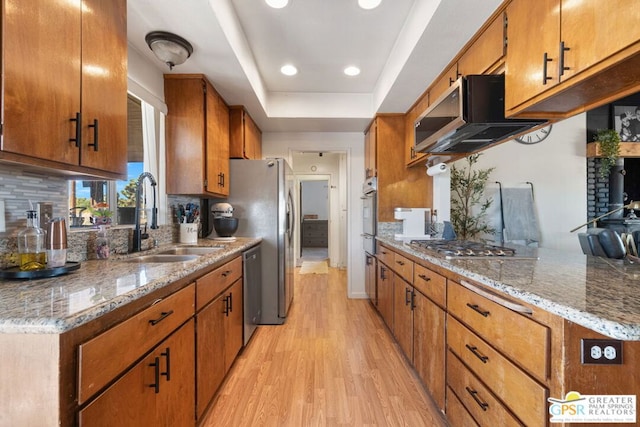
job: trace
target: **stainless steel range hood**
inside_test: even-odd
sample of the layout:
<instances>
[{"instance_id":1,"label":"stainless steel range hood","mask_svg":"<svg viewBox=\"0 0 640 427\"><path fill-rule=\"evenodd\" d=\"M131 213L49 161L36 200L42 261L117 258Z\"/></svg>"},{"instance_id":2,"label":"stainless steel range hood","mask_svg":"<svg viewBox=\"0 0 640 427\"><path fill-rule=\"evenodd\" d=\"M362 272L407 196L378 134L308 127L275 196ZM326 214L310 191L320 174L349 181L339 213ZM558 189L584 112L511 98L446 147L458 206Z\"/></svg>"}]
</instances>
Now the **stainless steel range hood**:
<instances>
[{"instance_id":1,"label":"stainless steel range hood","mask_svg":"<svg viewBox=\"0 0 640 427\"><path fill-rule=\"evenodd\" d=\"M470 75L459 79L415 121L415 152L438 153L471 153L537 126L544 124L546 120L508 119L504 118L504 75Z\"/></svg>"}]
</instances>

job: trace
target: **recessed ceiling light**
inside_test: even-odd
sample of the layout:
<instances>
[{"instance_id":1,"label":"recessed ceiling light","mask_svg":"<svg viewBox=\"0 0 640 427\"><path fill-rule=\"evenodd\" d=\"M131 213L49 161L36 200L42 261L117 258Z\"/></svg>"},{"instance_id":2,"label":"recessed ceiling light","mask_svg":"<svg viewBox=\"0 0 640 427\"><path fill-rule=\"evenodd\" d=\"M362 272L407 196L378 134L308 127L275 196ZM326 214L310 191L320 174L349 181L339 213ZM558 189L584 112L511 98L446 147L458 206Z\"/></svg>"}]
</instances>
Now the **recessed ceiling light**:
<instances>
[{"instance_id":1,"label":"recessed ceiling light","mask_svg":"<svg viewBox=\"0 0 640 427\"><path fill-rule=\"evenodd\" d=\"M298 71L296 67L290 64L288 64L283 66L282 66L280 70L284 75L291 76L295 75Z\"/></svg>"},{"instance_id":2,"label":"recessed ceiling light","mask_svg":"<svg viewBox=\"0 0 640 427\"><path fill-rule=\"evenodd\" d=\"M288 5L288 0L265 0L267 4L268 5L273 8L277 8L278 9L283 8Z\"/></svg>"},{"instance_id":3,"label":"recessed ceiling light","mask_svg":"<svg viewBox=\"0 0 640 427\"><path fill-rule=\"evenodd\" d=\"M354 66L349 66L344 69L344 73L348 76L356 76L360 74L360 70L358 67Z\"/></svg>"},{"instance_id":4,"label":"recessed ceiling light","mask_svg":"<svg viewBox=\"0 0 640 427\"><path fill-rule=\"evenodd\" d=\"M373 9L379 6L381 2L381 0L358 0L358 4L361 8L369 10L369 9Z\"/></svg>"}]
</instances>

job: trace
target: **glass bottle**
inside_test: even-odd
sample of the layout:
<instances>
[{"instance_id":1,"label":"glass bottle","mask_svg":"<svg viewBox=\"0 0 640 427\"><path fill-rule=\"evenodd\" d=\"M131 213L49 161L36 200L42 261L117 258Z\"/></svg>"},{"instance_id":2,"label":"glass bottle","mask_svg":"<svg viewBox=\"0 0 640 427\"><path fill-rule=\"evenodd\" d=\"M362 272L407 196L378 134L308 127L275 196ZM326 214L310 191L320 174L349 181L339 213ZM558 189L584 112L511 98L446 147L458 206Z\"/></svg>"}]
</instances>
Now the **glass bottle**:
<instances>
[{"instance_id":1,"label":"glass bottle","mask_svg":"<svg viewBox=\"0 0 640 427\"><path fill-rule=\"evenodd\" d=\"M109 239L107 234L106 225L100 225L96 241L96 255L97 259L108 259L110 252Z\"/></svg>"},{"instance_id":2,"label":"glass bottle","mask_svg":"<svg viewBox=\"0 0 640 427\"><path fill-rule=\"evenodd\" d=\"M19 268L23 271L27 271L40 270L46 268L46 254L45 243L46 235L44 230L38 227L37 216L36 211L28 209L27 214L27 227L18 233Z\"/></svg>"}]
</instances>

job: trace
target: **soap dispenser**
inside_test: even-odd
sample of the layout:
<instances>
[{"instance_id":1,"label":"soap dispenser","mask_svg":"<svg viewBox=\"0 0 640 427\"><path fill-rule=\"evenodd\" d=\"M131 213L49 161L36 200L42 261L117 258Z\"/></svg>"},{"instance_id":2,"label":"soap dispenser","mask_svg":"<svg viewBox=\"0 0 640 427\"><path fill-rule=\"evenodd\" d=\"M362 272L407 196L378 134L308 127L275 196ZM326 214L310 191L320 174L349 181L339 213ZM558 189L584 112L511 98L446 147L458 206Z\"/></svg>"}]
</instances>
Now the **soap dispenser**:
<instances>
[{"instance_id":1,"label":"soap dispenser","mask_svg":"<svg viewBox=\"0 0 640 427\"><path fill-rule=\"evenodd\" d=\"M46 236L45 231L38 226L36 210L27 210L27 226L18 233L19 268L23 271L31 271L44 269L46 266L46 257L45 242Z\"/></svg>"}]
</instances>

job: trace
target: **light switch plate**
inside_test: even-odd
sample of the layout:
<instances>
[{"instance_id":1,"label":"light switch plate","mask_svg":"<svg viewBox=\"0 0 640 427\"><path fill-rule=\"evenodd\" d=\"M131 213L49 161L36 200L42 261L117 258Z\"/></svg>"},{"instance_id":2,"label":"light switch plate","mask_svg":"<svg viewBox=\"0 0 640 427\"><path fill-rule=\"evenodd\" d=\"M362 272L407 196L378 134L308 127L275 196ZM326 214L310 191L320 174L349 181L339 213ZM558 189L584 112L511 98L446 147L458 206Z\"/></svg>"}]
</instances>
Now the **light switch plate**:
<instances>
[{"instance_id":1,"label":"light switch plate","mask_svg":"<svg viewBox=\"0 0 640 427\"><path fill-rule=\"evenodd\" d=\"M4 232L6 231L5 218L5 205L3 200L0 200L0 232Z\"/></svg>"},{"instance_id":2,"label":"light switch plate","mask_svg":"<svg viewBox=\"0 0 640 427\"><path fill-rule=\"evenodd\" d=\"M36 207L37 211L37 216L39 227L45 230L47 229L47 223L52 219L53 215L53 204L50 202L38 202Z\"/></svg>"}]
</instances>

